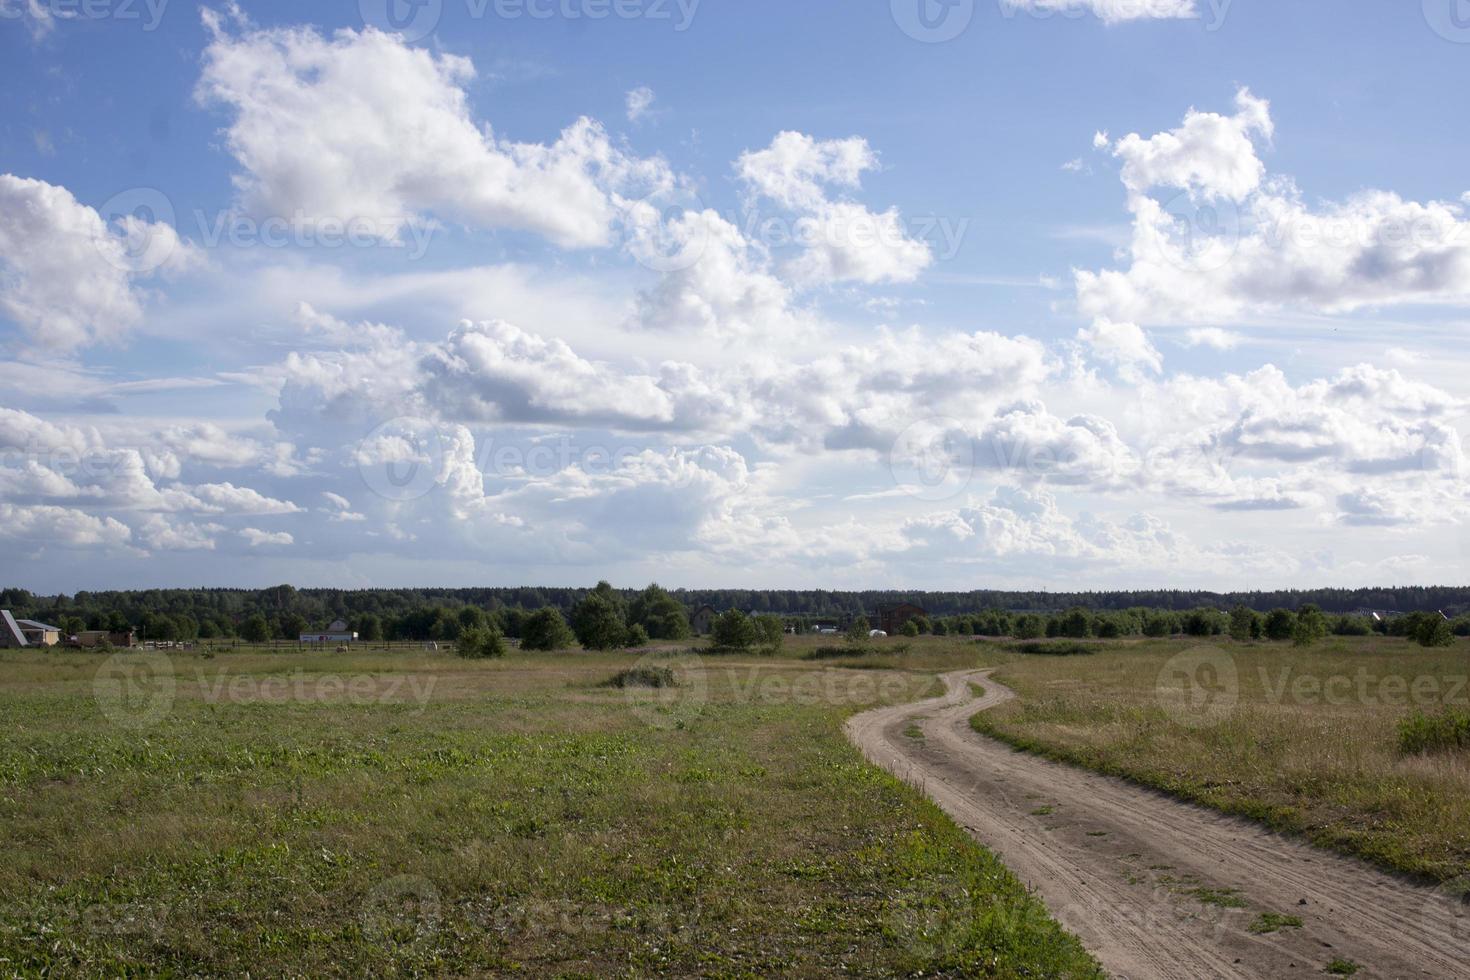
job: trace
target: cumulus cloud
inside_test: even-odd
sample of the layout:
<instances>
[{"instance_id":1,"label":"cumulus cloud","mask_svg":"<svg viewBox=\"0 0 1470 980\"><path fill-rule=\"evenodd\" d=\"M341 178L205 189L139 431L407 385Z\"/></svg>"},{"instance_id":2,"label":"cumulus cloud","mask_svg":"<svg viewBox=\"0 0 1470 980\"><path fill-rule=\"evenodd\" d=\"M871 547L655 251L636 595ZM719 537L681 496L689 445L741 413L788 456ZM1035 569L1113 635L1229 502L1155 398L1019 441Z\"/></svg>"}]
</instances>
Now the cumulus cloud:
<instances>
[{"instance_id":1,"label":"cumulus cloud","mask_svg":"<svg viewBox=\"0 0 1470 980\"><path fill-rule=\"evenodd\" d=\"M195 254L180 241L171 225L126 215L117 228L110 228L97 211L77 201L67 189L40 181L4 174L0 176L0 308L0 313L14 321L39 348L65 352L100 342L117 342L141 320L146 297L138 283L158 272L188 267Z\"/></svg>"},{"instance_id":2,"label":"cumulus cloud","mask_svg":"<svg viewBox=\"0 0 1470 980\"><path fill-rule=\"evenodd\" d=\"M1108 24L1150 19L1191 19L1199 16L1194 0L1003 0L1005 7L1011 10L1028 10L1051 14L1069 14L1075 11L1089 12Z\"/></svg>"},{"instance_id":3,"label":"cumulus cloud","mask_svg":"<svg viewBox=\"0 0 1470 980\"><path fill-rule=\"evenodd\" d=\"M0 501L0 539L37 550L53 547L84 549L103 551L121 549L129 545L132 534L129 527L110 517L98 517L77 509L53 505L21 506Z\"/></svg>"},{"instance_id":4,"label":"cumulus cloud","mask_svg":"<svg viewBox=\"0 0 1470 980\"><path fill-rule=\"evenodd\" d=\"M1222 351L1233 349L1239 345L1243 339L1239 334L1216 327L1204 327L1188 329L1183 338L1187 347L1206 347Z\"/></svg>"},{"instance_id":5,"label":"cumulus cloud","mask_svg":"<svg viewBox=\"0 0 1470 980\"><path fill-rule=\"evenodd\" d=\"M1102 316L1089 327L1079 331L1078 340L1089 346L1094 357L1114 366L1125 380L1138 380L1146 371L1157 375L1163 370L1163 358L1144 332L1134 323L1116 323Z\"/></svg>"},{"instance_id":6,"label":"cumulus cloud","mask_svg":"<svg viewBox=\"0 0 1470 980\"><path fill-rule=\"evenodd\" d=\"M362 224L384 239L396 239L405 228L439 219L481 227L527 230L564 247L609 246L622 206L621 191L640 192L671 180L663 162L631 158L614 146L601 126L586 117L573 122L551 144L512 142L471 117L466 89L477 73L469 59L410 46L396 36L372 29L344 29L326 38L310 27L232 31L220 16L206 10L205 22L211 36L195 97L204 105L224 107L231 115L224 142L243 170L235 177L245 210L258 215L280 216L309 227L326 222Z\"/></svg>"},{"instance_id":7,"label":"cumulus cloud","mask_svg":"<svg viewBox=\"0 0 1470 980\"><path fill-rule=\"evenodd\" d=\"M625 101L627 119L631 122L639 122L649 115L656 98L654 91L646 86L640 86L631 90L626 94Z\"/></svg>"},{"instance_id":8,"label":"cumulus cloud","mask_svg":"<svg viewBox=\"0 0 1470 980\"><path fill-rule=\"evenodd\" d=\"M294 544L294 537L288 532L270 532L251 527L240 529L239 533L251 548L274 547L286 547Z\"/></svg>"},{"instance_id":9,"label":"cumulus cloud","mask_svg":"<svg viewBox=\"0 0 1470 980\"><path fill-rule=\"evenodd\" d=\"M1147 138L1134 134L1106 145L1120 161L1133 223L1128 269L1076 272L1077 303L1084 314L1152 325L1234 320L1280 310L1335 314L1381 305L1413 303L1462 303L1470 298L1470 224L1462 202L1412 202L1390 191L1371 190L1312 208L1289 177L1268 177L1256 145L1274 132L1268 104L1242 89L1237 97L1237 113L1229 116L1191 110L1180 128Z\"/></svg>"},{"instance_id":10,"label":"cumulus cloud","mask_svg":"<svg viewBox=\"0 0 1470 980\"><path fill-rule=\"evenodd\" d=\"M779 133L768 148L743 153L736 163L736 172L755 199L764 198L799 215L791 236L804 246L801 255L787 266L787 275L806 286L850 281L871 284L913 281L933 261L930 246L910 236L896 207L877 214L851 199L829 200L828 188L855 192L860 186L862 173L878 168L878 157L863 137L819 141L806 134L788 131Z\"/></svg>"}]
</instances>

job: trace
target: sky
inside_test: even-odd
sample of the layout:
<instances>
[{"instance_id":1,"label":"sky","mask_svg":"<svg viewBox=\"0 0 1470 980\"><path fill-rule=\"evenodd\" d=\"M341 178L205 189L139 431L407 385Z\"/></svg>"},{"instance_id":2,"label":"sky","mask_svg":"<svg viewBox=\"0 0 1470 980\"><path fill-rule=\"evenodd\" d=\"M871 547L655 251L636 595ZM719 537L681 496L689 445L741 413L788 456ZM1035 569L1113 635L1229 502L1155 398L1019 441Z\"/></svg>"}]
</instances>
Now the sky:
<instances>
[{"instance_id":1,"label":"sky","mask_svg":"<svg viewBox=\"0 0 1470 980\"><path fill-rule=\"evenodd\" d=\"M1235 0L359 0L193 4L177 0L0 0L0 583L46 592L172 586L624 585L777 588L1262 588L1460 583L1470 570L1465 440L1470 392L1470 182L1465 176L1470 5L1461 0L1294 2Z\"/></svg>"}]
</instances>

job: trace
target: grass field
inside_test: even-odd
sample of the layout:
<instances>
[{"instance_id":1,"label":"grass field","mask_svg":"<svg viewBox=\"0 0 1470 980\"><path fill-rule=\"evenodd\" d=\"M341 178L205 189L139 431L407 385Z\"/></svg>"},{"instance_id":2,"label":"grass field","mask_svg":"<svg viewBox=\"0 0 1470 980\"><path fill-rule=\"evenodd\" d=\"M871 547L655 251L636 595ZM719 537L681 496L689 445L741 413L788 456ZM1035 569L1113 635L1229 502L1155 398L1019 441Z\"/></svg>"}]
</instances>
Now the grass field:
<instances>
[{"instance_id":1,"label":"grass field","mask_svg":"<svg viewBox=\"0 0 1470 980\"><path fill-rule=\"evenodd\" d=\"M934 692L936 670L976 663L974 646L929 640L897 658L874 652L859 671L800 661L801 645L776 659L658 658L681 682L669 691L618 690L603 685L636 657L561 653L475 663L423 652L341 654L251 651L169 654L109 662L99 653L0 653L0 975L337 975L518 974L532 976L972 975L1006 977L1093 977L1098 968L996 861L917 794L863 761L841 736L841 721L853 712Z\"/></svg>"},{"instance_id":2,"label":"grass field","mask_svg":"<svg viewBox=\"0 0 1470 980\"><path fill-rule=\"evenodd\" d=\"M1401 639L1375 638L1335 639L1306 650L1285 645L1165 640L1094 645L1091 656L1022 656L1001 645L985 644L983 660L1001 667L994 676L1021 695L1018 700L975 717L973 727L1022 747L1134 780L1221 810L1251 817L1393 869L1444 882L1470 875L1470 754L1462 750L1420 755L1399 751L1398 724L1416 710L1433 715L1447 705L1463 710L1470 699L1470 643L1430 651Z\"/></svg>"}]
</instances>

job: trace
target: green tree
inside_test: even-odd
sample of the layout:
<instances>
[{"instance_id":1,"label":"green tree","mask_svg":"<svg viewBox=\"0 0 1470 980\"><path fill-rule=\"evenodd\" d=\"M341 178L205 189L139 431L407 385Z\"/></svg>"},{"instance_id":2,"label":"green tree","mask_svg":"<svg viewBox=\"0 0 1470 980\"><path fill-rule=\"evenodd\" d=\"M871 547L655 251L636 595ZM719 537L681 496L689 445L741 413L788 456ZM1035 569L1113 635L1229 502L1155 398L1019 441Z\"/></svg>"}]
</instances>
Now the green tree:
<instances>
[{"instance_id":1,"label":"green tree","mask_svg":"<svg viewBox=\"0 0 1470 980\"><path fill-rule=\"evenodd\" d=\"M1301 647L1311 646L1329 635L1329 623L1319 607L1312 604L1305 604L1299 608L1296 614L1291 635L1293 645Z\"/></svg>"},{"instance_id":2,"label":"green tree","mask_svg":"<svg viewBox=\"0 0 1470 980\"><path fill-rule=\"evenodd\" d=\"M243 639L251 643L263 643L268 641L271 637L270 625L262 613L257 613L245 620L241 627L240 634Z\"/></svg>"},{"instance_id":3,"label":"green tree","mask_svg":"<svg viewBox=\"0 0 1470 980\"><path fill-rule=\"evenodd\" d=\"M627 630L622 605L608 583L602 581L596 589L585 596L573 609L571 620L572 630L583 647L590 650L612 650L624 648L627 640Z\"/></svg>"},{"instance_id":4,"label":"green tree","mask_svg":"<svg viewBox=\"0 0 1470 980\"><path fill-rule=\"evenodd\" d=\"M687 612L683 605L660 586L655 583L650 585L634 599L629 609L628 617L629 623L643 626L651 639L680 640L690 638L691 632Z\"/></svg>"},{"instance_id":5,"label":"green tree","mask_svg":"<svg viewBox=\"0 0 1470 980\"><path fill-rule=\"evenodd\" d=\"M1023 614L1015 619L1012 626L1012 631L1015 638L1020 639L1036 639L1045 635L1046 629L1046 620L1038 614Z\"/></svg>"},{"instance_id":6,"label":"green tree","mask_svg":"<svg viewBox=\"0 0 1470 980\"><path fill-rule=\"evenodd\" d=\"M365 614L357 618L357 631L362 642L377 642L383 638L383 632L381 620L376 614Z\"/></svg>"},{"instance_id":7,"label":"green tree","mask_svg":"<svg viewBox=\"0 0 1470 980\"><path fill-rule=\"evenodd\" d=\"M546 607L521 620L520 645L523 650L552 651L570 648L577 640L560 611L553 607Z\"/></svg>"},{"instance_id":8,"label":"green tree","mask_svg":"<svg viewBox=\"0 0 1470 980\"><path fill-rule=\"evenodd\" d=\"M1413 637L1422 647L1438 647L1451 646L1455 641L1455 635L1451 624L1438 613L1425 615L1415 629Z\"/></svg>"},{"instance_id":9,"label":"green tree","mask_svg":"<svg viewBox=\"0 0 1470 980\"><path fill-rule=\"evenodd\" d=\"M502 658L506 653L506 645L503 637L498 630L487 627L474 627L461 631L455 643L456 652L460 657L472 659Z\"/></svg>"},{"instance_id":10,"label":"green tree","mask_svg":"<svg viewBox=\"0 0 1470 980\"><path fill-rule=\"evenodd\" d=\"M871 638L871 630L869 622L866 618L860 616L855 618L845 633L845 638L847 645L855 647L862 647L867 645Z\"/></svg>"},{"instance_id":11,"label":"green tree","mask_svg":"<svg viewBox=\"0 0 1470 980\"><path fill-rule=\"evenodd\" d=\"M487 624L486 616L483 610L476 606L466 606L461 609L456 617L461 630L484 628Z\"/></svg>"},{"instance_id":12,"label":"green tree","mask_svg":"<svg viewBox=\"0 0 1470 980\"><path fill-rule=\"evenodd\" d=\"M1239 642L1248 642L1253 638L1256 616L1254 611L1243 605L1238 605L1231 611L1229 632L1231 637Z\"/></svg>"},{"instance_id":13,"label":"green tree","mask_svg":"<svg viewBox=\"0 0 1470 980\"><path fill-rule=\"evenodd\" d=\"M916 637L920 635L920 628L918 623L913 618L905 621L900 629L902 635L908 637Z\"/></svg>"},{"instance_id":14,"label":"green tree","mask_svg":"<svg viewBox=\"0 0 1470 980\"><path fill-rule=\"evenodd\" d=\"M304 617L295 613L290 613L280 618L280 629L283 638L292 641L297 641L302 633L308 630L308 624Z\"/></svg>"},{"instance_id":15,"label":"green tree","mask_svg":"<svg viewBox=\"0 0 1470 980\"><path fill-rule=\"evenodd\" d=\"M1273 609L1265 618L1264 631L1267 639L1275 641L1284 641L1292 638L1295 625L1295 614L1285 608Z\"/></svg>"},{"instance_id":16,"label":"green tree","mask_svg":"<svg viewBox=\"0 0 1470 980\"><path fill-rule=\"evenodd\" d=\"M784 642L785 632L785 627L780 617L773 614L763 614L755 618L755 623L760 636L760 645L767 651L773 653L780 650Z\"/></svg>"},{"instance_id":17,"label":"green tree","mask_svg":"<svg viewBox=\"0 0 1470 980\"><path fill-rule=\"evenodd\" d=\"M731 650L747 650L759 642L760 636L759 630L754 620L739 609L731 609L715 618L712 627L712 637L715 648Z\"/></svg>"},{"instance_id":18,"label":"green tree","mask_svg":"<svg viewBox=\"0 0 1470 980\"><path fill-rule=\"evenodd\" d=\"M1092 633L1091 615L1085 608L1075 607L1061 615L1058 622L1058 635L1069 638L1086 638Z\"/></svg>"},{"instance_id":19,"label":"green tree","mask_svg":"<svg viewBox=\"0 0 1470 980\"><path fill-rule=\"evenodd\" d=\"M651 641L647 631L641 623L635 623L627 628L623 643L625 647L632 649L647 646Z\"/></svg>"}]
</instances>

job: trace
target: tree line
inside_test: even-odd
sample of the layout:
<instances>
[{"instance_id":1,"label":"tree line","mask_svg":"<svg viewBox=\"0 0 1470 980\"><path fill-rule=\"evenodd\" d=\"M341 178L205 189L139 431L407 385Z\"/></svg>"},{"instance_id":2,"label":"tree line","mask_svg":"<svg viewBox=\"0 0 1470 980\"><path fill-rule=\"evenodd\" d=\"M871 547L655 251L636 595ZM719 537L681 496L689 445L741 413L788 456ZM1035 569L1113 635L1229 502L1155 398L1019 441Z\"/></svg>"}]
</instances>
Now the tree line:
<instances>
[{"instance_id":1,"label":"tree line","mask_svg":"<svg viewBox=\"0 0 1470 980\"><path fill-rule=\"evenodd\" d=\"M1453 630L1470 632L1462 613L1470 612L1470 588L1449 587L1230 593L1163 591L1057 593L996 591L932 592L793 590L713 590L617 589L604 582L592 589L558 588L380 589L361 590L297 589L287 584L263 589L164 589L93 592L46 596L15 588L0 590L0 605L21 617L49 622L72 634L84 629L137 630L143 639L170 641L237 637L252 642L292 638L342 619L365 640L456 641L464 629L493 628L503 636L523 640L529 622L533 637L550 626L547 610L555 610L571 630L578 610L591 598L623 615L624 628L642 627L650 639L673 638L700 606L747 611L751 620L767 614L802 629L819 622L849 623L859 617L874 618L882 605L905 601L924 607L929 616L914 628L948 629L982 635L1008 635L1065 628L1052 623L1085 611L1094 636L1148 634L1150 630L1192 633L1208 621L1212 630L1240 607L1267 618L1277 610L1293 612L1310 605L1333 620L1333 630L1356 631L1373 628L1369 619L1351 615L1364 608L1403 613L1440 611L1457 618ZM613 631L608 624L595 643L607 643Z\"/></svg>"}]
</instances>

